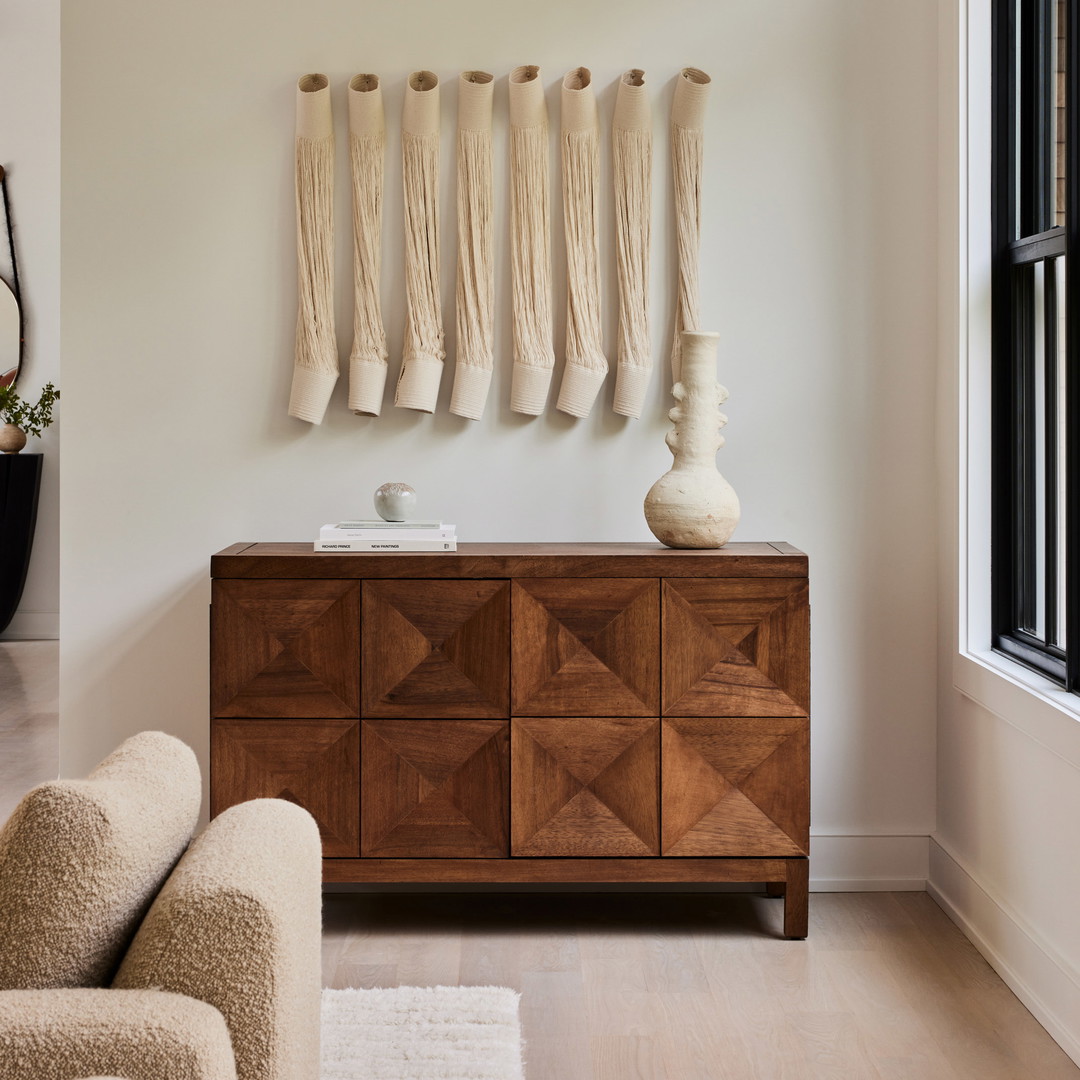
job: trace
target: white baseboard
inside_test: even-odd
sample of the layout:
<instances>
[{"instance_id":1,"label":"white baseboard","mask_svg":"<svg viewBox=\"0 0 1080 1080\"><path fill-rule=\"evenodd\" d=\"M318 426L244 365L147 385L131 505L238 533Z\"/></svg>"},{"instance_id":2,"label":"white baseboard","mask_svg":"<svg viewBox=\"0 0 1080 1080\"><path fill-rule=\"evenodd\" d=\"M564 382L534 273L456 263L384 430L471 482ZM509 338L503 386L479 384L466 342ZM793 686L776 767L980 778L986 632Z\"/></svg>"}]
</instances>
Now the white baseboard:
<instances>
[{"instance_id":1,"label":"white baseboard","mask_svg":"<svg viewBox=\"0 0 1080 1080\"><path fill-rule=\"evenodd\" d=\"M925 835L899 835L877 836L853 835L811 835L810 884L811 891L821 892L874 891L925 891L929 870L929 838Z\"/></svg>"},{"instance_id":2,"label":"white baseboard","mask_svg":"<svg viewBox=\"0 0 1080 1080\"><path fill-rule=\"evenodd\" d=\"M1080 975L1057 949L1030 926L993 890L979 881L973 870L939 840L930 838L930 873L926 890L972 942L1003 980L1069 1056L1080 1066Z\"/></svg>"},{"instance_id":3,"label":"white baseboard","mask_svg":"<svg viewBox=\"0 0 1080 1080\"><path fill-rule=\"evenodd\" d=\"M15 614L11 622L1 636L0 640L54 640L60 637L60 618L58 612L23 611L19 610Z\"/></svg>"}]
</instances>

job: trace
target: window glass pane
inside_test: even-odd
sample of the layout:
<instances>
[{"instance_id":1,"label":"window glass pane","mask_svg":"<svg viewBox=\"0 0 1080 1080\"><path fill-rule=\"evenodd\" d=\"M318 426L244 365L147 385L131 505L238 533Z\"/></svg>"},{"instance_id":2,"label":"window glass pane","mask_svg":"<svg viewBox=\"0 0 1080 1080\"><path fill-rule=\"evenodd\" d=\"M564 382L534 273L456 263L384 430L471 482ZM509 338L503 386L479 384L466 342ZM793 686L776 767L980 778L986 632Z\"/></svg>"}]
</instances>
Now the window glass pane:
<instances>
[{"instance_id":1,"label":"window glass pane","mask_svg":"<svg viewBox=\"0 0 1080 1080\"><path fill-rule=\"evenodd\" d=\"M1065 55L1066 51L1065 34L1066 0L1054 0L1054 141L1053 145L1054 161L1052 172L1054 179L1054 210L1053 225L1065 226L1065 152L1066 134Z\"/></svg>"},{"instance_id":2,"label":"window glass pane","mask_svg":"<svg viewBox=\"0 0 1080 1080\"><path fill-rule=\"evenodd\" d=\"M1047 513L1046 396L1046 281L1045 264L1039 262L1032 267L1032 334L1030 358L1033 395L1031 422L1028 433L1029 449L1032 460L1030 478L1033 488L1025 502L1027 511L1033 516L1026 533L1033 540L1033 549L1027 554L1034 564L1033 575L1024 575L1029 579L1033 576L1034 596L1024 606L1030 620L1028 627L1040 640L1046 640L1046 595L1044 585L1046 578L1046 517Z\"/></svg>"},{"instance_id":3,"label":"window glass pane","mask_svg":"<svg viewBox=\"0 0 1080 1080\"><path fill-rule=\"evenodd\" d=\"M1012 63L1014 80L1012 113L1011 166L1014 196L1011 216L1012 222L1011 239L1019 239L1023 234L1021 222L1023 202L1023 163L1025 159L1022 143L1024 100L1021 58L1023 49L1024 31L1024 24L1021 14L1021 0L1015 0L1012 14L1016 30L1012 53Z\"/></svg>"},{"instance_id":4,"label":"window glass pane","mask_svg":"<svg viewBox=\"0 0 1080 1080\"><path fill-rule=\"evenodd\" d=\"M1067 459L1066 450L1067 373L1066 348L1066 300L1065 287L1066 261L1064 257L1055 258L1056 313L1057 317L1056 356L1056 440L1058 468L1056 489L1057 577L1057 614L1054 640L1063 649L1066 644L1066 526L1067 522L1066 475L1065 463Z\"/></svg>"}]
</instances>

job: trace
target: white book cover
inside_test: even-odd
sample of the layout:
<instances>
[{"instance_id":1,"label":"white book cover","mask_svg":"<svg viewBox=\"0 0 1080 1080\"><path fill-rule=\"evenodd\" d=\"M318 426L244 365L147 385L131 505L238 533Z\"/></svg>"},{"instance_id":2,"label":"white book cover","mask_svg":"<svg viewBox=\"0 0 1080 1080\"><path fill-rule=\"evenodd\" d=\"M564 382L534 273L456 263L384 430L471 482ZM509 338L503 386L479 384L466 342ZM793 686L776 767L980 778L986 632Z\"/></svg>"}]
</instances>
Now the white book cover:
<instances>
[{"instance_id":1,"label":"white book cover","mask_svg":"<svg viewBox=\"0 0 1080 1080\"><path fill-rule=\"evenodd\" d=\"M456 540L398 540L394 539L378 540L360 540L356 539L328 540L319 538L314 545L315 551L330 552L336 551L345 552L431 552L454 551L458 548Z\"/></svg>"},{"instance_id":2,"label":"white book cover","mask_svg":"<svg viewBox=\"0 0 1080 1080\"><path fill-rule=\"evenodd\" d=\"M435 528L417 528L405 527L389 529L345 528L341 526L329 525L322 526L319 533L320 539L327 540L359 539L364 540L452 540L456 538L456 528L452 523Z\"/></svg>"},{"instance_id":3,"label":"white book cover","mask_svg":"<svg viewBox=\"0 0 1080 1080\"><path fill-rule=\"evenodd\" d=\"M426 520L389 521L381 519L364 519L348 520L328 524L323 528L354 529L395 529L399 528L420 529L436 529L444 527L442 521Z\"/></svg>"}]
</instances>

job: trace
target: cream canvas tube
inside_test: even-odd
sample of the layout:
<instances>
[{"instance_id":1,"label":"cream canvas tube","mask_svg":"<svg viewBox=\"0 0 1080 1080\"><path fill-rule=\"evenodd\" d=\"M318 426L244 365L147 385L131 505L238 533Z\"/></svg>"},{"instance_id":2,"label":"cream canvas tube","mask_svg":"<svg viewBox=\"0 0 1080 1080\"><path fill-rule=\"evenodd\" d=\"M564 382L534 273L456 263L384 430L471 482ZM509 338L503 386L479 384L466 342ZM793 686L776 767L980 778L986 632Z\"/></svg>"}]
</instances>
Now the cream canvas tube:
<instances>
[{"instance_id":1,"label":"cream canvas tube","mask_svg":"<svg viewBox=\"0 0 1080 1080\"><path fill-rule=\"evenodd\" d=\"M298 298L294 368L288 415L316 424L321 423L339 374L333 303L333 172L334 144L329 82L325 74L311 73L299 78L296 91L295 188L297 241Z\"/></svg>"},{"instance_id":2,"label":"cream canvas tube","mask_svg":"<svg viewBox=\"0 0 1080 1080\"><path fill-rule=\"evenodd\" d=\"M429 70L411 73L406 87L402 118L402 144L405 236L406 314L403 357L395 394L395 406L431 413L435 410L445 355L439 283L439 246L438 183L440 114L440 90L438 77Z\"/></svg>"},{"instance_id":3,"label":"cream canvas tube","mask_svg":"<svg viewBox=\"0 0 1080 1080\"><path fill-rule=\"evenodd\" d=\"M380 415L388 366L385 334L380 305L381 245L385 147L386 138L384 108L379 76L374 74L359 74L351 78L348 89L352 198L354 302L353 343L349 368L349 408L359 415Z\"/></svg>"},{"instance_id":4,"label":"cream canvas tube","mask_svg":"<svg viewBox=\"0 0 1080 1080\"><path fill-rule=\"evenodd\" d=\"M485 407L493 369L494 303L494 271L492 157L492 124L493 76L487 72L465 71L459 78L458 96L457 196L458 254L456 304L457 351L454 383L450 412L468 419L480 419Z\"/></svg>"},{"instance_id":5,"label":"cream canvas tube","mask_svg":"<svg viewBox=\"0 0 1080 1080\"><path fill-rule=\"evenodd\" d=\"M588 68L577 68L567 73L562 84L562 160L568 296L567 306L566 361L557 405L558 409L576 417L587 417L607 373L608 364L603 352L600 295L598 211L599 137L597 105Z\"/></svg>"},{"instance_id":6,"label":"cream canvas tube","mask_svg":"<svg viewBox=\"0 0 1080 1080\"><path fill-rule=\"evenodd\" d=\"M619 298L618 362L613 409L617 414L640 418L653 364L651 353L648 311L651 228L652 126L644 72L638 68L623 73L618 87L612 131L612 143L616 230L616 245Z\"/></svg>"},{"instance_id":7,"label":"cream canvas tube","mask_svg":"<svg viewBox=\"0 0 1080 1080\"><path fill-rule=\"evenodd\" d=\"M700 321L699 270L701 227L701 191L703 168L703 144L705 111L711 84L710 76L696 68L683 68L677 81L671 111L671 145L678 267L678 282L674 336L671 353L673 383L679 382L681 372L681 335L684 330L698 330Z\"/></svg>"},{"instance_id":8,"label":"cream canvas tube","mask_svg":"<svg viewBox=\"0 0 1080 1080\"><path fill-rule=\"evenodd\" d=\"M540 68L534 64L516 67L509 77L511 265L514 358L511 394L511 410L526 415L540 415L546 406L554 364L550 235L549 126Z\"/></svg>"}]
</instances>

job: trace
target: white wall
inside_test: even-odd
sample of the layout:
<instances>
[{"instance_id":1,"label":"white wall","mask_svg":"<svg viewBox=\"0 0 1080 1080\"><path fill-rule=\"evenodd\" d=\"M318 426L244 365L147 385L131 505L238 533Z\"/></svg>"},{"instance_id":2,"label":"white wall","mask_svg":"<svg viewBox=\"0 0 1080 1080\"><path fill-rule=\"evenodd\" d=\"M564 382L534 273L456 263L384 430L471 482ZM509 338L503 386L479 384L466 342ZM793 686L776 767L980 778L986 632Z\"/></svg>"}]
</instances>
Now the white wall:
<instances>
[{"instance_id":1,"label":"white wall","mask_svg":"<svg viewBox=\"0 0 1080 1080\"><path fill-rule=\"evenodd\" d=\"M934 450L937 4L934 0L776 0L772 3L627 0L616 9L564 0L529 7L488 1L349 4L198 0L175 6L100 0L64 6L64 134L65 542L63 547L62 770L76 773L133 730L160 726L189 740L206 759L208 556L234 540L309 539L321 522L368 511L370 492L383 480L405 479L419 488L423 512L457 522L464 540L649 540L640 500L671 460L663 442L669 380L656 378L644 420L629 423L611 413L612 378L592 418L576 422L553 411L533 421L509 413L509 294L499 287L499 369L488 414L475 425L447 415L450 378L434 418L392 409L373 421L348 414L341 385L321 428L286 418L294 312L292 117L294 77L312 69L330 74L338 127L339 343L346 356L350 328L345 83L358 70L382 73L390 121L383 300L395 373L403 323L398 119L405 75L426 66L444 80L444 180L451 176L455 73L476 66L498 74L496 116L500 236L505 237L505 75L517 63L541 63L557 128L557 79L571 66L590 65L608 123L620 71L644 66L654 91L657 149L653 316L660 375L671 329L673 257L665 118L677 69L691 63L715 75L708 127L702 286L705 325L722 331L721 375L732 392L721 468L742 498L744 517L735 539L788 539L811 555L814 669L813 805L816 879L922 885L934 816L935 598ZM453 190L444 185L443 314L452 326ZM605 320L612 353L615 303L610 199L604 200ZM558 340L564 315L559 274Z\"/></svg>"},{"instance_id":2,"label":"white wall","mask_svg":"<svg viewBox=\"0 0 1080 1080\"><path fill-rule=\"evenodd\" d=\"M0 163L7 169L26 322L26 355L18 386L25 396L35 396L46 382L52 381L63 389L60 372L60 0L38 0L5 5L0 45ZM45 454L35 545L22 600L4 638L56 638L59 627L59 431L62 406L57 406L57 422L39 439L31 439L25 451ZM0 227L0 266L6 279L11 282L6 233Z\"/></svg>"},{"instance_id":3,"label":"white wall","mask_svg":"<svg viewBox=\"0 0 1080 1080\"><path fill-rule=\"evenodd\" d=\"M1071 899L1080 888L1076 833L1080 809L1080 700L1056 690L1033 674L991 653L989 620L989 330L990 0L952 0L942 6L942 283L939 506L942 525L939 666L938 824L931 843L930 891L1067 1052L1080 1064L1080 933Z\"/></svg>"}]
</instances>

